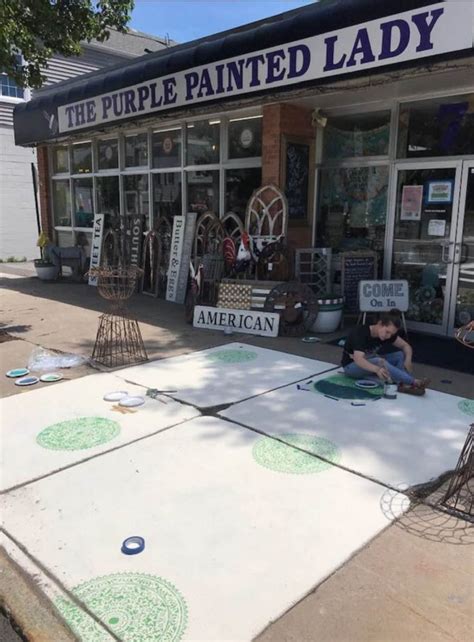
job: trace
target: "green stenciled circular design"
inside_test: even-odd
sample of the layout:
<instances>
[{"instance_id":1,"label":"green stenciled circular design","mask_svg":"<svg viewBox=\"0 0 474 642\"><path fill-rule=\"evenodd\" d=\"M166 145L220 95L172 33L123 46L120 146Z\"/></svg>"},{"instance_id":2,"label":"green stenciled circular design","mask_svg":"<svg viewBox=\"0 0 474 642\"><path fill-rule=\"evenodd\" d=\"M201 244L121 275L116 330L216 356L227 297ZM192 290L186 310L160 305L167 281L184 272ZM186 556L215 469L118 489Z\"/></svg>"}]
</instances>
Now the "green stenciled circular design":
<instances>
[{"instance_id":1,"label":"green stenciled circular design","mask_svg":"<svg viewBox=\"0 0 474 642\"><path fill-rule=\"evenodd\" d=\"M300 474L309 474L323 471L331 467L331 463L337 463L340 459L340 452L336 445L325 439L303 434L289 433L279 436L286 444L269 437L262 437L255 444L253 448L253 456L257 463L265 467L278 472ZM296 446L326 459L329 463L311 455L291 447Z\"/></svg>"},{"instance_id":2,"label":"green stenciled circular design","mask_svg":"<svg viewBox=\"0 0 474 642\"><path fill-rule=\"evenodd\" d=\"M355 400L360 400L373 401L382 397L383 393L383 388L381 383L377 388L369 389L363 389L356 386L356 380L348 377L342 374L336 374L318 380L312 385L311 390L317 393L334 397L338 399Z\"/></svg>"},{"instance_id":3,"label":"green stenciled circular design","mask_svg":"<svg viewBox=\"0 0 474 642\"><path fill-rule=\"evenodd\" d=\"M208 359L219 362L229 364L241 363L255 360L257 357L257 353L251 351L241 350L220 350L218 351L207 355Z\"/></svg>"},{"instance_id":4,"label":"green stenciled circular design","mask_svg":"<svg viewBox=\"0 0 474 642\"><path fill-rule=\"evenodd\" d=\"M68 420L49 426L39 433L37 437L37 443L44 448L55 450L78 450L91 448L109 441L115 438L120 432L120 425L116 422L109 419L98 417L82 417L80 418Z\"/></svg>"},{"instance_id":5,"label":"green stenciled circular design","mask_svg":"<svg viewBox=\"0 0 474 642\"><path fill-rule=\"evenodd\" d=\"M82 602L119 638L125 642L145 642L149 641L174 642L181 640L187 624L187 607L184 599L174 585L160 577L141 573L119 573L96 578L81 584L73 589L73 593ZM56 600L56 605L63 616L82 642L109 642L110 636L92 618L70 601L62 598Z\"/></svg>"},{"instance_id":6,"label":"green stenciled circular design","mask_svg":"<svg viewBox=\"0 0 474 642\"><path fill-rule=\"evenodd\" d=\"M474 400L473 400L464 399L459 402L458 403L458 407L461 411L462 412L468 415L474 416Z\"/></svg>"}]
</instances>

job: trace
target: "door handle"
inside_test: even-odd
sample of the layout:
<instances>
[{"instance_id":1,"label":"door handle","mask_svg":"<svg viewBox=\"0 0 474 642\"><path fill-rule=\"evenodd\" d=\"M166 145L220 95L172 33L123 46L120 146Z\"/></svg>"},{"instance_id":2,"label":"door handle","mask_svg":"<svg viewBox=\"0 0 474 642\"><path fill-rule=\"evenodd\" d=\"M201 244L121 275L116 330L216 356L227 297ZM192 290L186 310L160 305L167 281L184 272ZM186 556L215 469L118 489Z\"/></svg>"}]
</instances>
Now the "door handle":
<instances>
[{"instance_id":1,"label":"door handle","mask_svg":"<svg viewBox=\"0 0 474 642\"><path fill-rule=\"evenodd\" d=\"M469 247L467 244L463 243L457 243L456 246L457 246L455 252L457 258L459 254L459 256L458 260L456 262L459 264L463 264L467 262L469 257Z\"/></svg>"},{"instance_id":2,"label":"door handle","mask_svg":"<svg viewBox=\"0 0 474 642\"><path fill-rule=\"evenodd\" d=\"M441 243L442 249L442 254L441 259L443 263L449 263L451 262L450 253L450 249L454 244L454 242L447 242L447 241Z\"/></svg>"}]
</instances>

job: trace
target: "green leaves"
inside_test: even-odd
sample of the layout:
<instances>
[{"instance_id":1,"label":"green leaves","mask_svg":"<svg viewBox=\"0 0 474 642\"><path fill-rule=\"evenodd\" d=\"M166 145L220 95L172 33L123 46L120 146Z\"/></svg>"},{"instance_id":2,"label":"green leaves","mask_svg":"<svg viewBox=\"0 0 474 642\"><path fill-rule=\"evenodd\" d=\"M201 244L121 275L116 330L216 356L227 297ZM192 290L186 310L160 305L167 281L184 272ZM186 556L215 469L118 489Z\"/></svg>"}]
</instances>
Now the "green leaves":
<instances>
[{"instance_id":1,"label":"green leaves","mask_svg":"<svg viewBox=\"0 0 474 642\"><path fill-rule=\"evenodd\" d=\"M89 41L96 39L102 42L108 39L111 27L125 33L134 4L134 0L20 0L0 0L0 69L11 77L21 86L40 87L44 81L47 62L53 54L60 54L66 57L81 55L81 41ZM24 64L18 65L18 54L23 54Z\"/></svg>"}]
</instances>

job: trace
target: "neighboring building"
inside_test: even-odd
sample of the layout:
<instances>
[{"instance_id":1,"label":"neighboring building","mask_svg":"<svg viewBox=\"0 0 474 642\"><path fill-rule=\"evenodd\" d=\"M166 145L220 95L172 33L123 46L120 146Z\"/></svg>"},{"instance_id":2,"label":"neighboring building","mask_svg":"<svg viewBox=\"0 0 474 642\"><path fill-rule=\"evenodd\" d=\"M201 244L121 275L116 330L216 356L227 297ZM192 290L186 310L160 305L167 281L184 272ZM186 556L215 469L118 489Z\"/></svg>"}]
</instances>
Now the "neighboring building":
<instances>
[{"instance_id":1,"label":"neighboring building","mask_svg":"<svg viewBox=\"0 0 474 642\"><path fill-rule=\"evenodd\" d=\"M447 335L474 316L474 94L473 3L460 0L345 0L310 5L239 28L151 54L115 69L105 69L49 91L15 110L15 133L18 144L39 147L43 226L62 244L70 245L86 234L90 240L94 213L131 212L145 216L149 228L155 226L157 217L211 210L222 216L230 210L242 216L254 187L271 182L286 190L290 206L288 240L291 248L331 247L334 292L341 287L341 264L349 250L373 251L378 259L378 276L409 281L411 302L408 318L414 329ZM350 282L358 283L358 264L354 259Z\"/></svg>"},{"instance_id":2,"label":"neighboring building","mask_svg":"<svg viewBox=\"0 0 474 642\"><path fill-rule=\"evenodd\" d=\"M0 259L25 256L30 259L36 257L38 253L36 246L37 230L31 164L36 162L35 150L15 146L13 130L13 112L15 105L31 98L33 94L32 90L19 88L14 81L5 74L0 74ZM115 64L128 61L151 51L157 51L171 45L170 41L133 30L129 30L126 34L111 30L109 39L103 43L96 41L83 44L81 56L71 58L55 55L49 62L44 72L47 78L44 87ZM41 96L42 89L34 92L34 96Z\"/></svg>"}]
</instances>

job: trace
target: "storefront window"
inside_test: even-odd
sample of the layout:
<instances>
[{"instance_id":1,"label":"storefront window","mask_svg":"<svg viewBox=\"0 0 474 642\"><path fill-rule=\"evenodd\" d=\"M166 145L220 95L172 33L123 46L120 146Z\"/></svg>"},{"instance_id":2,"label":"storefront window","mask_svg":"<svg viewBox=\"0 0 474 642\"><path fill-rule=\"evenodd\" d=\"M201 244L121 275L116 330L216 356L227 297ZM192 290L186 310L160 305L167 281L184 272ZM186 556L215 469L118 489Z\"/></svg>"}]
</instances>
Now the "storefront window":
<instances>
[{"instance_id":1,"label":"storefront window","mask_svg":"<svg viewBox=\"0 0 474 642\"><path fill-rule=\"evenodd\" d=\"M140 167L148 165L148 138L147 133L141 133L141 134L126 136L125 139L125 167Z\"/></svg>"},{"instance_id":2,"label":"storefront window","mask_svg":"<svg viewBox=\"0 0 474 642\"><path fill-rule=\"evenodd\" d=\"M474 94L441 98L404 105L400 108L398 151L398 158L432 157L474 154Z\"/></svg>"},{"instance_id":3,"label":"storefront window","mask_svg":"<svg viewBox=\"0 0 474 642\"><path fill-rule=\"evenodd\" d=\"M335 168L322 170L320 180L320 195L319 214L317 218L317 246L333 248L333 252L354 251L368 249L375 250L379 256L378 266L380 275L382 274L387 202L388 181L389 171L385 166L373 167Z\"/></svg>"},{"instance_id":4,"label":"storefront window","mask_svg":"<svg viewBox=\"0 0 474 642\"><path fill-rule=\"evenodd\" d=\"M181 172L174 172L172 173L162 173L153 175L153 210L155 223L158 216L164 216L173 217L182 213L181 184Z\"/></svg>"},{"instance_id":5,"label":"storefront window","mask_svg":"<svg viewBox=\"0 0 474 642\"><path fill-rule=\"evenodd\" d=\"M196 212L199 214L209 211L219 214L219 171L191 171L187 173L188 197L188 207L187 211Z\"/></svg>"},{"instance_id":6,"label":"storefront window","mask_svg":"<svg viewBox=\"0 0 474 642\"><path fill-rule=\"evenodd\" d=\"M105 140L99 140L97 145L98 159L98 169L101 170L118 169L118 139L107 139Z\"/></svg>"},{"instance_id":7,"label":"storefront window","mask_svg":"<svg viewBox=\"0 0 474 642\"><path fill-rule=\"evenodd\" d=\"M71 230L67 231L63 231L57 230L55 234L56 238L56 244L60 247L69 247L73 245L74 239L73 234Z\"/></svg>"},{"instance_id":8,"label":"storefront window","mask_svg":"<svg viewBox=\"0 0 474 642\"><path fill-rule=\"evenodd\" d=\"M52 183L54 220L54 224L58 226L71 226L71 213L70 190L69 180L54 180Z\"/></svg>"},{"instance_id":9,"label":"storefront window","mask_svg":"<svg viewBox=\"0 0 474 642\"><path fill-rule=\"evenodd\" d=\"M120 211L119 184L119 179L116 175L109 177L100 177L96 179L96 186L97 204L98 212L106 215L106 227L110 227L112 224L112 219L118 216Z\"/></svg>"},{"instance_id":10,"label":"storefront window","mask_svg":"<svg viewBox=\"0 0 474 642\"><path fill-rule=\"evenodd\" d=\"M156 132L152 133L152 147L153 167L158 168L181 167L181 128L177 128L169 130Z\"/></svg>"},{"instance_id":11,"label":"storefront window","mask_svg":"<svg viewBox=\"0 0 474 642\"><path fill-rule=\"evenodd\" d=\"M73 179L74 201L74 225L77 227L92 227L93 225L94 212L93 199L93 178L82 178L80 179Z\"/></svg>"},{"instance_id":12,"label":"storefront window","mask_svg":"<svg viewBox=\"0 0 474 642\"><path fill-rule=\"evenodd\" d=\"M211 121L206 120L188 124L187 129L187 165L197 165L218 163L220 159L220 121L217 120Z\"/></svg>"},{"instance_id":13,"label":"storefront window","mask_svg":"<svg viewBox=\"0 0 474 642\"><path fill-rule=\"evenodd\" d=\"M260 117L244 118L230 120L228 126L228 159L256 157L261 157L262 137L262 117Z\"/></svg>"},{"instance_id":14,"label":"storefront window","mask_svg":"<svg viewBox=\"0 0 474 642\"><path fill-rule=\"evenodd\" d=\"M225 171L225 213L231 211L236 214L244 221L247 203L255 189L261 186L261 168L246 168L244 169L230 169Z\"/></svg>"},{"instance_id":15,"label":"storefront window","mask_svg":"<svg viewBox=\"0 0 474 642\"><path fill-rule=\"evenodd\" d=\"M58 146L53 148L52 152L53 164L53 173L57 174L60 173L65 173L69 172L69 165L68 146Z\"/></svg>"},{"instance_id":16,"label":"storefront window","mask_svg":"<svg viewBox=\"0 0 474 642\"><path fill-rule=\"evenodd\" d=\"M142 175L123 176L124 192L124 200L125 214L130 216L143 215L143 229L149 229L150 225L149 218L149 202L148 175Z\"/></svg>"},{"instance_id":17,"label":"storefront window","mask_svg":"<svg viewBox=\"0 0 474 642\"><path fill-rule=\"evenodd\" d=\"M72 174L91 173L92 171L92 149L90 141L89 143L85 143L77 144L72 146Z\"/></svg>"},{"instance_id":18,"label":"storefront window","mask_svg":"<svg viewBox=\"0 0 474 642\"><path fill-rule=\"evenodd\" d=\"M456 172L455 168L436 168L422 169L414 168L399 171L398 176L395 229L394 228L392 278L405 279L409 282L410 306L406 317L414 321L438 325L442 325L447 279L447 251L453 218L454 184Z\"/></svg>"},{"instance_id":19,"label":"storefront window","mask_svg":"<svg viewBox=\"0 0 474 642\"><path fill-rule=\"evenodd\" d=\"M344 116L330 117L324 130L324 138L323 153L324 159L339 160L357 157L388 155L390 134L390 111L386 111Z\"/></svg>"}]
</instances>

